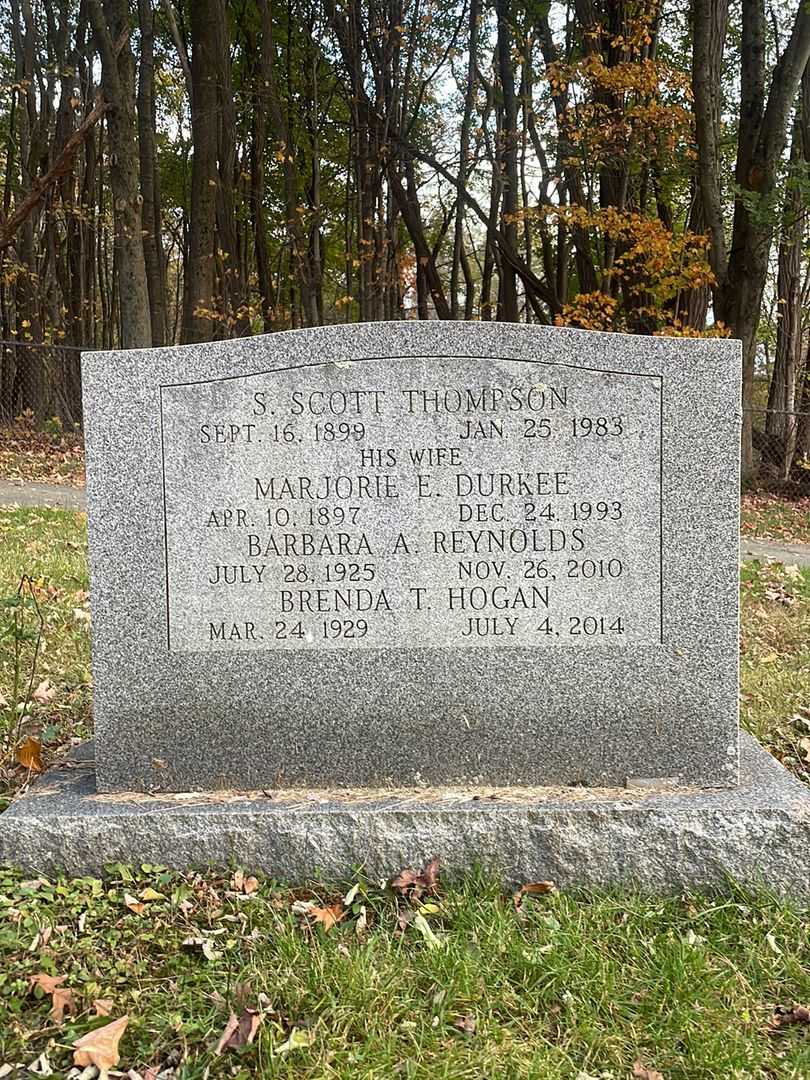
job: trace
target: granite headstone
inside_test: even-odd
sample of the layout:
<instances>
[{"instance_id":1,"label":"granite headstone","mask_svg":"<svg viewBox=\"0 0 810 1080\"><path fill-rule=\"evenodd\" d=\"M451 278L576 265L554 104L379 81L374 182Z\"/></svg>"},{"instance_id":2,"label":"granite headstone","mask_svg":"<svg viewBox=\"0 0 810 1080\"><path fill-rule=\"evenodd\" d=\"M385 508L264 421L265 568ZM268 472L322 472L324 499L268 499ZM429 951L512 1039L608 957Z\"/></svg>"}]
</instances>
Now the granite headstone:
<instances>
[{"instance_id":1,"label":"granite headstone","mask_svg":"<svg viewBox=\"0 0 810 1080\"><path fill-rule=\"evenodd\" d=\"M101 792L438 786L458 784L730 787L737 783L739 342L638 337L501 324L399 323L333 327L185 347L85 355L83 366L90 534L97 786Z\"/></svg>"}]
</instances>

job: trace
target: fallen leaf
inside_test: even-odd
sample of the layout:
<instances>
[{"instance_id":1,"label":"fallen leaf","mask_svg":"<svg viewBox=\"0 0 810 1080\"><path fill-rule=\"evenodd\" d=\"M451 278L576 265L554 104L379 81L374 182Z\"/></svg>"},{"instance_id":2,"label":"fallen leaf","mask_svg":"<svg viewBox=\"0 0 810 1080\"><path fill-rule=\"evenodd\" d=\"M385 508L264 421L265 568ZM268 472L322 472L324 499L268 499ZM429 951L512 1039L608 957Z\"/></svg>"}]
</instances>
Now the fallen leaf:
<instances>
[{"instance_id":1,"label":"fallen leaf","mask_svg":"<svg viewBox=\"0 0 810 1080\"><path fill-rule=\"evenodd\" d=\"M163 894L150 887L146 887L139 895L140 901L148 902L152 901L165 900L166 896Z\"/></svg>"},{"instance_id":2,"label":"fallen leaf","mask_svg":"<svg viewBox=\"0 0 810 1080\"><path fill-rule=\"evenodd\" d=\"M349 890L343 898L343 903L345 907L349 907L354 901L359 891L360 887L359 883L355 883Z\"/></svg>"},{"instance_id":3,"label":"fallen leaf","mask_svg":"<svg viewBox=\"0 0 810 1080\"><path fill-rule=\"evenodd\" d=\"M54 1072L50 1062L45 1052L42 1052L28 1067L28 1071L35 1076L46 1077L54 1076Z\"/></svg>"},{"instance_id":4,"label":"fallen leaf","mask_svg":"<svg viewBox=\"0 0 810 1080\"><path fill-rule=\"evenodd\" d=\"M632 1075L635 1080L665 1080L664 1075L655 1069L649 1068L643 1065L642 1061L639 1059L634 1063Z\"/></svg>"},{"instance_id":5,"label":"fallen leaf","mask_svg":"<svg viewBox=\"0 0 810 1080\"><path fill-rule=\"evenodd\" d=\"M96 999L92 1002L96 1016L106 1017L111 1015L114 1005L113 999Z\"/></svg>"},{"instance_id":6,"label":"fallen leaf","mask_svg":"<svg viewBox=\"0 0 810 1080\"><path fill-rule=\"evenodd\" d=\"M322 925L326 931L331 929L335 924L343 919L345 912L340 902L325 907L321 907L311 901L298 900L294 902L291 907L292 912L297 915L314 919L316 923Z\"/></svg>"},{"instance_id":7,"label":"fallen leaf","mask_svg":"<svg viewBox=\"0 0 810 1080\"><path fill-rule=\"evenodd\" d=\"M127 908L135 914L140 915L145 911L146 905L133 895L129 893L124 893L124 903Z\"/></svg>"},{"instance_id":8,"label":"fallen leaf","mask_svg":"<svg viewBox=\"0 0 810 1080\"><path fill-rule=\"evenodd\" d=\"M471 1035L475 1033L476 1029L476 1020L474 1016L470 1015L456 1017L453 1023L453 1027L460 1031Z\"/></svg>"},{"instance_id":9,"label":"fallen leaf","mask_svg":"<svg viewBox=\"0 0 810 1080\"><path fill-rule=\"evenodd\" d=\"M74 1041L74 1064L82 1067L92 1065L99 1069L99 1080L107 1080L110 1070L119 1063L119 1042L127 1027L129 1017L125 1015L117 1020L96 1029Z\"/></svg>"},{"instance_id":10,"label":"fallen leaf","mask_svg":"<svg viewBox=\"0 0 810 1080\"><path fill-rule=\"evenodd\" d=\"M302 1049L310 1046L314 1040L314 1032L293 1028L285 1041L274 1048L274 1053L279 1054L285 1054L298 1049Z\"/></svg>"},{"instance_id":11,"label":"fallen leaf","mask_svg":"<svg viewBox=\"0 0 810 1080\"><path fill-rule=\"evenodd\" d=\"M227 1049L240 1049L253 1043L262 1020L262 1015L257 1010L245 1008L238 1018L235 1013L231 1012L228 1021L221 1037L215 1049L215 1054L220 1055Z\"/></svg>"},{"instance_id":12,"label":"fallen leaf","mask_svg":"<svg viewBox=\"0 0 810 1080\"><path fill-rule=\"evenodd\" d=\"M42 744L37 738L29 737L17 748L16 755L16 759L19 764L30 771L36 773L41 773L45 771L45 765L42 756Z\"/></svg>"},{"instance_id":13,"label":"fallen leaf","mask_svg":"<svg viewBox=\"0 0 810 1080\"><path fill-rule=\"evenodd\" d=\"M64 1020L65 1013L71 1014L75 1013L75 1004L72 991L68 988L58 987L54 992L52 998L52 1007L50 1015L56 1024L61 1026Z\"/></svg>"},{"instance_id":14,"label":"fallen leaf","mask_svg":"<svg viewBox=\"0 0 810 1080\"><path fill-rule=\"evenodd\" d=\"M210 961L216 960L220 956L220 952L216 950L212 941L208 938L196 937L188 937L182 943L183 947L189 949L200 949L205 958Z\"/></svg>"},{"instance_id":15,"label":"fallen leaf","mask_svg":"<svg viewBox=\"0 0 810 1080\"><path fill-rule=\"evenodd\" d=\"M439 947L441 943L423 915L417 911L412 920L412 925L421 933L425 940L426 945L432 949Z\"/></svg>"},{"instance_id":16,"label":"fallen leaf","mask_svg":"<svg viewBox=\"0 0 810 1080\"><path fill-rule=\"evenodd\" d=\"M791 1008L777 1007L775 1010L770 1023L766 1029L767 1033L771 1035L778 1033L783 1028L795 1024L810 1024L810 1008L803 1006L795 1005Z\"/></svg>"},{"instance_id":17,"label":"fallen leaf","mask_svg":"<svg viewBox=\"0 0 810 1080\"><path fill-rule=\"evenodd\" d=\"M50 683L48 678L40 682L32 694L32 698L37 702L44 705L49 703L56 697L56 689Z\"/></svg>"},{"instance_id":18,"label":"fallen leaf","mask_svg":"<svg viewBox=\"0 0 810 1080\"><path fill-rule=\"evenodd\" d=\"M513 900L515 908L519 908L522 901L525 896L540 895L547 895L556 892L557 888L554 882L550 881L539 881L524 884L513 894Z\"/></svg>"},{"instance_id":19,"label":"fallen leaf","mask_svg":"<svg viewBox=\"0 0 810 1080\"><path fill-rule=\"evenodd\" d=\"M344 910L340 902L326 907L315 907L311 908L308 914L312 918L327 931L333 928L344 916Z\"/></svg>"},{"instance_id":20,"label":"fallen leaf","mask_svg":"<svg viewBox=\"0 0 810 1080\"><path fill-rule=\"evenodd\" d=\"M404 868L390 883L391 887L401 895L413 897L417 899L426 893L434 894L437 892L440 861L438 857L434 857L430 862L417 873L411 868Z\"/></svg>"},{"instance_id":21,"label":"fallen leaf","mask_svg":"<svg viewBox=\"0 0 810 1080\"><path fill-rule=\"evenodd\" d=\"M358 936L362 935L367 928L367 910L365 905L361 905L355 924L355 931Z\"/></svg>"},{"instance_id":22,"label":"fallen leaf","mask_svg":"<svg viewBox=\"0 0 810 1080\"><path fill-rule=\"evenodd\" d=\"M52 976L46 973L39 973L29 977L29 987L33 989L38 986L46 994L51 995L64 983L66 976Z\"/></svg>"},{"instance_id":23,"label":"fallen leaf","mask_svg":"<svg viewBox=\"0 0 810 1080\"><path fill-rule=\"evenodd\" d=\"M33 989L38 987L47 995L51 996L52 1004L50 1016L57 1025L63 1024L65 1013L75 1013L75 1004L72 991L62 985L65 980L65 976L52 976L45 973L39 973L29 978L29 987Z\"/></svg>"},{"instance_id":24,"label":"fallen leaf","mask_svg":"<svg viewBox=\"0 0 810 1080\"><path fill-rule=\"evenodd\" d=\"M259 887L259 883L257 878L253 876L246 876L243 871L239 870L235 872L231 881L231 887L233 891L249 895L257 891Z\"/></svg>"}]
</instances>

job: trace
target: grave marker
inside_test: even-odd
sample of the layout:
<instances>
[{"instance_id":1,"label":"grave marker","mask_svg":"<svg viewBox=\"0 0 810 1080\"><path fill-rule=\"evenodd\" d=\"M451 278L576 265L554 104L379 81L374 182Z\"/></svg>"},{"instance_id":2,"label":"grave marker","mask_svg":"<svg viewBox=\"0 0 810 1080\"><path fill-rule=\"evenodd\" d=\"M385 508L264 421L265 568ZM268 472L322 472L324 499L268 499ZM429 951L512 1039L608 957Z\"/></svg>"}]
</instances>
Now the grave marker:
<instances>
[{"instance_id":1,"label":"grave marker","mask_svg":"<svg viewBox=\"0 0 810 1080\"><path fill-rule=\"evenodd\" d=\"M667 783L731 786L737 779L738 344L719 340L687 341L495 324L398 323L339 327L181 348L88 355L85 370L99 787L106 791L485 783L509 785Z\"/></svg>"}]
</instances>

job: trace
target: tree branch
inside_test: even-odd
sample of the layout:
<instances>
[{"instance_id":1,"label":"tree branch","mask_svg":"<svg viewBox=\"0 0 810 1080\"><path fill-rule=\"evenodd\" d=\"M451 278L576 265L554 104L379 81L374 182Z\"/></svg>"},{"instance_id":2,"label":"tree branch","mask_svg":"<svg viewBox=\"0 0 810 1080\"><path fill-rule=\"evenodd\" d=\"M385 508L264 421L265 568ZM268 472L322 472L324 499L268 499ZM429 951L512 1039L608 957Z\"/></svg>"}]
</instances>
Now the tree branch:
<instances>
[{"instance_id":1,"label":"tree branch","mask_svg":"<svg viewBox=\"0 0 810 1080\"><path fill-rule=\"evenodd\" d=\"M35 181L28 195L7 219L0 224L0 251L12 244L18 230L33 211L48 189L69 171L76 153L86 134L93 127L109 108L109 104L99 96L92 110L66 141L62 149L51 167L45 175Z\"/></svg>"}]
</instances>

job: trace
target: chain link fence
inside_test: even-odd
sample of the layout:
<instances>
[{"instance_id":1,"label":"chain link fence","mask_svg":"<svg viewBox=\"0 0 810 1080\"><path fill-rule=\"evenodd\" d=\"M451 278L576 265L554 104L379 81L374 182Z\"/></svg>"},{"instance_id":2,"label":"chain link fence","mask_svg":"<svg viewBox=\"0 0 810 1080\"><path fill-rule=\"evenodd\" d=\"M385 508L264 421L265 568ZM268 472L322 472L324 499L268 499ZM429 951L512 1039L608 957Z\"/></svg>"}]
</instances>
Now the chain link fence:
<instances>
[{"instance_id":1,"label":"chain link fence","mask_svg":"<svg viewBox=\"0 0 810 1080\"><path fill-rule=\"evenodd\" d=\"M82 418L80 366L81 349L74 346L0 340L0 429L10 428L22 418L29 425L37 427L56 421L64 432L81 431ZM779 411L756 406L745 410L752 418L754 452L758 470L757 482L760 487L778 492L788 498L810 496L810 411Z\"/></svg>"},{"instance_id":2,"label":"chain link fence","mask_svg":"<svg viewBox=\"0 0 810 1080\"><path fill-rule=\"evenodd\" d=\"M757 473L757 484L763 488L777 492L788 498L810 496L810 412L777 410L755 407L744 410L752 418L752 437Z\"/></svg>"},{"instance_id":3,"label":"chain link fence","mask_svg":"<svg viewBox=\"0 0 810 1080\"><path fill-rule=\"evenodd\" d=\"M64 430L74 430L82 425L80 362L81 349L73 346L0 340L0 427L10 427L21 417L29 419L36 425L57 419Z\"/></svg>"}]
</instances>

